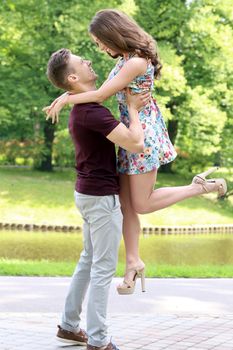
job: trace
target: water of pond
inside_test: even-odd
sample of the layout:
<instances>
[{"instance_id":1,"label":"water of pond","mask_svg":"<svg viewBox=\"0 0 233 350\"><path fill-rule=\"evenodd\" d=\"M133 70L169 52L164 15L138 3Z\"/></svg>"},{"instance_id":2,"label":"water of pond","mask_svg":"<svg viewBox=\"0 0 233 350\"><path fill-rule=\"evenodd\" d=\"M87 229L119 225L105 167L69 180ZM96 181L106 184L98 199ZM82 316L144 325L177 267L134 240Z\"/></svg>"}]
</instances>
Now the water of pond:
<instances>
[{"instance_id":1,"label":"water of pond","mask_svg":"<svg viewBox=\"0 0 233 350\"><path fill-rule=\"evenodd\" d=\"M186 235L175 235L163 236L153 235L140 237L140 255L145 262L176 265L178 264L199 265L206 264L229 265L233 265L233 234L215 234L195 235L190 234ZM76 261L82 249L82 235L78 234L47 232L48 233L32 232L20 232L0 231L0 258L15 259L30 259L35 260L46 259L58 261L62 261L69 260ZM122 241L119 253L120 260L124 261L124 245Z\"/></svg>"},{"instance_id":2,"label":"water of pond","mask_svg":"<svg viewBox=\"0 0 233 350\"><path fill-rule=\"evenodd\" d=\"M141 255L146 260L151 260L163 264L178 264L199 265L206 264L229 265L233 264L233 235L231 234L198 235L187 234L189 235L179 235L159 236L145 237L141 239L140 245Z\"/></svg>"}]
</instances>

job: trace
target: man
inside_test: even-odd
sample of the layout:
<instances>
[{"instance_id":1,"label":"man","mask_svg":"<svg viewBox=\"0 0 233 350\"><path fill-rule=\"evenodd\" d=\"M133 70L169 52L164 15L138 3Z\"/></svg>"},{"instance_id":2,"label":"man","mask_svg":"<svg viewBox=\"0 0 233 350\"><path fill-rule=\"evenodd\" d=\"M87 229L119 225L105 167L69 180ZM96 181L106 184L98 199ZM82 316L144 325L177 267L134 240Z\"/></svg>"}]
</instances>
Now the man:
<instances>
[{"instance_id":1,"label":"man","mask_svg":"<svg viewBox=\"0 0 233 350\"><path fill-rule=\"evenodd\" d=\"M132 152L142 152L144 147L144 137L137 111L149 100L149 93L142 96L128 96L128 104L131 122L129 128L115 119L108 109L96 103L90 103L75 105L70 113L69 128L75 147L76 165L78 176L75 187L75 199L77 207L81 213L84 221L83 229L84 247L74 274L66 300L61 324L57 334L58 339L65 342L82 345L87 343L87 350L119 350L113 343L109 342L107 335L106 318L107 303L110 285L116 269L118 250L122 232L122 215L118 196L119 188L116 167L115 143ZM95 84L97 76L91 66L91 62L73 54L67 49L62 49L52 54L48 63L47 74L50 81L56 86L72 93L80 93L96 89ZM85 295L89 285L89 295L87 307L87 334L79 327L83 300Z\"/></svg>"}]
</instances>

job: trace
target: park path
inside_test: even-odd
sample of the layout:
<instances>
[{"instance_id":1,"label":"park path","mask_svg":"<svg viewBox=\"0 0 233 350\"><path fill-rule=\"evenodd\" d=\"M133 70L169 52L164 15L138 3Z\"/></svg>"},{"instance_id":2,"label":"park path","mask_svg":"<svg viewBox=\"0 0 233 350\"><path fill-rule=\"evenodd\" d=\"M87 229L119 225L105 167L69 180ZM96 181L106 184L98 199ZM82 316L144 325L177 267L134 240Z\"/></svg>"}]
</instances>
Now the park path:
<instances>
[{"instance_id":1,"label":"park path","mask_svg":"<svg viewBox=\"0 0 233 350\"><path fill-rule=\"evenodd\" d=\"M187 349L194 350L233 350L233 279L147 279L147 293L141 293L138 284L136 292L133 296L119 296L114 290L120 279L114 279L111 287L109 303L109 332L113 337L113 341L118 344L120 350L183 350ZM65 346L55 340L56 326L59 322L60 314L63 307L64 300L71 278L15 277L0 277L0 350L65 350L85 349L77 346ZM85 321L86 303L83 312L83 327L85 327Z\"/></svg>"}]
</instances>

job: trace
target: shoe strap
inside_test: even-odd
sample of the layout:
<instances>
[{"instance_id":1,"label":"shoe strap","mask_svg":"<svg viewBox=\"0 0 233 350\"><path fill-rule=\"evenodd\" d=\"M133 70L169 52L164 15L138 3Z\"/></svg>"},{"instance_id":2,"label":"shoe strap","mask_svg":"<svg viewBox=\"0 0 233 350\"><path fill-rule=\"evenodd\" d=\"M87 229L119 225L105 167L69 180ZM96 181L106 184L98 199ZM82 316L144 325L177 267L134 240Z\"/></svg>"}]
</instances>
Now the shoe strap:
<instances>
[{"instance_id":1,"label":"shoe strap","mask_svg":"<svg viewBox=\"0 0 233 350\"><path fill-rule=\"evenodd\" d=\"M123 289L124 287L129 288L130 288L134 287L135 283L134 280L128 281L124 279L122 285Z\"/></svg>"},{"instance_id":2,"label":"shoe strap","mask_svg":"<svg viewBox=\"0 0 233 350\"><path fill-rule=\"evenodd\" d=\"M215 179L205 179L198 175L197 175L194 180L194 183L199 184L202 186L206 193L209 193L210 192L207 187L206 184L208 183L212 183L216 182Z\"/></svg>"},{"instance_id":3,"label":"shoe strap","mask_svg":"<svg viewBox=\"0 0 233 350\"><path fill-rule=\"evenodd\" d=\"M144 269L144 267L141 268L133 267L134 268L126 269L126 272L134 272L138 274L140 274Z\"/></svg>"}]
</instances>

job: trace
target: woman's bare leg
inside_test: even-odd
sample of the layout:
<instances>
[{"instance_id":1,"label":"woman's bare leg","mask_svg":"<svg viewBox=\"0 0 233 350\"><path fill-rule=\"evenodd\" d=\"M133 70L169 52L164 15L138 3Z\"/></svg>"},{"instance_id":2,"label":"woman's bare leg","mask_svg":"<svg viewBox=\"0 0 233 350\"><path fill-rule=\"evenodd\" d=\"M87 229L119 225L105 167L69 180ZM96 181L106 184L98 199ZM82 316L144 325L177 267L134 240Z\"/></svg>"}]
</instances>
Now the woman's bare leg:
<instances>
[{"instance_id":1,"label":"woman's bare leg","mask_svg":"<svg viewBox=\"0 0 233 350\"><path fill-rule=\"evenodd\" d=\"M132 275L126 271L136 266L143 267L143 263L139 255L139 245L140 225L139 216L135 211L132 206L130 194L129 179L130 175L120 175L120 197L121 205L123 216L123 234L125 246L126 254L126 269L125 280L130 279Z\"/></svg>"},{"instance_id":2,"label":"woman's bare leg","mask_svg":"<svg viewBox=\"0 0 233 350\"><path fill-rule=\"evenodd\" d=\"M156 180L157 172L156 170L143 174L135 175L129 175L130 189L132 205L136 212L142 214L150 213L167 207L178 202L183 200L189 198L205 193L202 185L198 184L191 184L186 186L168 187L160 188L154 190L154 185ZM214 189L215 184L211 184L208 186L213 186Z\"/></svg>"},{"instance_id":3,"label":"woman's bare leg","mask_svg":"<svg viewBox=\"0 0 233 350\"><path fill-rule=\"evenodd\" d=\"M185 186L161 188L154 190L154 186L157 176L157 171L155 170L145 174L135 175L120 175L120 198L123 215L123 234L126 252L126 266L125 281L132 281L136 272L130 271L132 272L126 271L132 268L138 267L142 268L144 265L139 255L139 246L140 224L139 218L137 213L146 214L167 207L182 200L205 193L203 187L199 184L193 184Z\"/></svg>"}]
</instances>

